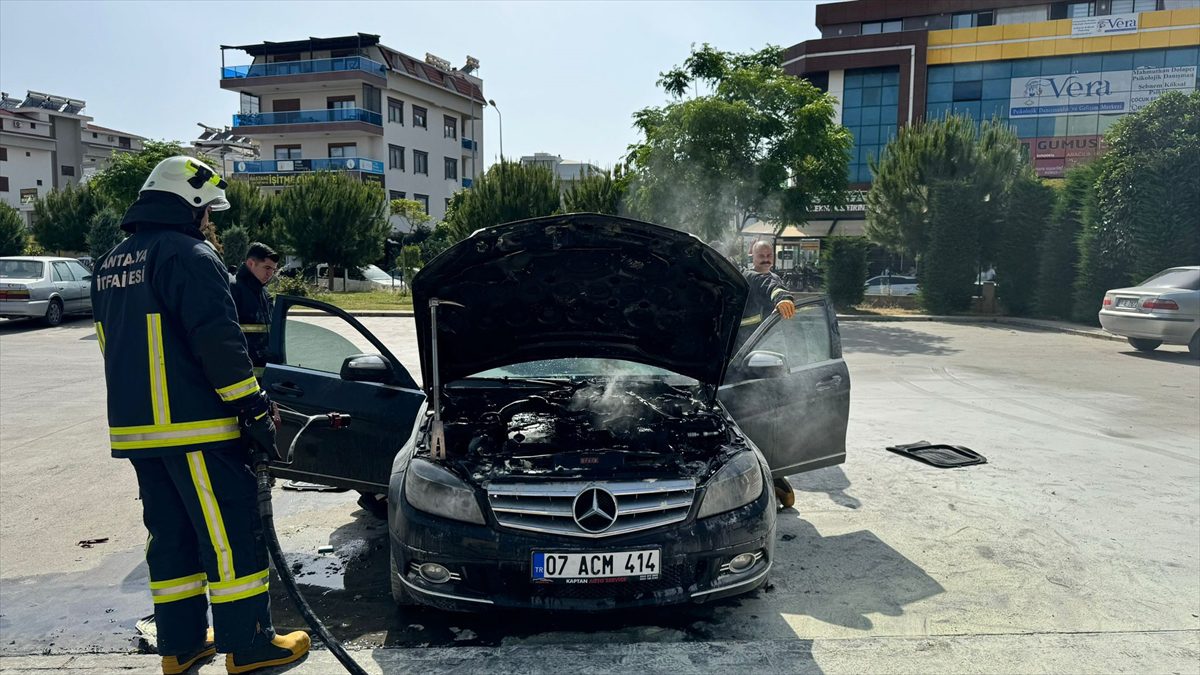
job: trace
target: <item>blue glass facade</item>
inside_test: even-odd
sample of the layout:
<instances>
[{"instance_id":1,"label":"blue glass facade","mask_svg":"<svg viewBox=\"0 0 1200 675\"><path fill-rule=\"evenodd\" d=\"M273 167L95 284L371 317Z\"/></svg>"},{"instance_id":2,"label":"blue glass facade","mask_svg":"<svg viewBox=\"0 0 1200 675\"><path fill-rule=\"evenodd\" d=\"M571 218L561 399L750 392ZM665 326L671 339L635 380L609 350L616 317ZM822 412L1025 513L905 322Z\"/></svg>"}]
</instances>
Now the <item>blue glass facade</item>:
<instances>
[{"instance_id":1,"label":"blue glass facade","mask_svg":"<svg viewBox=\"0 0 1200 675\"><path fill-rule=\"evenodd\" d=\"M854 141L849 164L849 182L870 182L871 177L868 165L868 157L878 157L883 147L896 134L899 98L899 67L891 67L845 70L842 102L842 124L851 131Z\"/></svg>"}]
</instances>

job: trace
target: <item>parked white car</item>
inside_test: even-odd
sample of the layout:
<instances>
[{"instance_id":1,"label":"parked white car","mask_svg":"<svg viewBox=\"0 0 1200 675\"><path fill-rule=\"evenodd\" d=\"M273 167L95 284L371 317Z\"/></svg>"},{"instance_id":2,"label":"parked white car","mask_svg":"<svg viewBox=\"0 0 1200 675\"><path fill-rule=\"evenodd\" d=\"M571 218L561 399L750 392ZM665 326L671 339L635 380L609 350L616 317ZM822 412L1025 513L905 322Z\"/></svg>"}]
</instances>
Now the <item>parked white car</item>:
<instances>
[{"instance_id":1,"label":"parked white car","mask_svg":"<svg viewBox=\"0 0 1200 675\"><path fill-rule=\"evenodd\" d=\"M916 277L896 275L883 275L869 278L865 284L865 294L870 295L883 295L902 296L915 295L919 289Z\"/></svg>"},{"instance_id":2,"label":"parked white car","mask_svg":"<svg viewBox=\"0 0 1200 675\"><path fill-rule=\"evenodd\" d=\"M1200 358L1200 266L1168 268L1133 287L1114 289L1106 292L1099 315L1100 324L1108 332L1128 339L1131 346L1140 351L1149 352L1164 344L1187 345L1191 354Z\"/></svg>"},{"instance_id":3,"label":"parked white car","mask_svg":"<svg viewBox=\"0 0 1200 675\"><path fill-rule=\"evenodd\" d=\"M73 258L37 256L0 257L0 318L42 318L48 326L58 326L67 314L90 314L92 310L90 291L91 272Z\"/></svg>"}]
</instances>

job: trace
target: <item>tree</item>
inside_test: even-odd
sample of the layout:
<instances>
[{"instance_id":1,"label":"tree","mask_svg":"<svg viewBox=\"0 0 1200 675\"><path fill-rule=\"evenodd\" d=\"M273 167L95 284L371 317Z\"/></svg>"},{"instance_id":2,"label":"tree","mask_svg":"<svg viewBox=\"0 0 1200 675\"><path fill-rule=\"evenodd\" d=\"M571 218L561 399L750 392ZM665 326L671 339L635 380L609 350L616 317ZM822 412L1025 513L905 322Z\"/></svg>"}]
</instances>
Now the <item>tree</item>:
<instances>
[{"instance_id":1,"label":"tree","mask_svg":"<svg viewBox=\"0 0 1200 675\"><path fill-rule=\"evenodd\" d=\"M998 296L1009 313L1017 315L1028 315L1034 310L1037 288L1039 260L1036 253L1040 250L1055 197L1053 189L1039 181L1031 169L1014 182L1008 193L999 223L996 252L994 257Z\"/></svg>"},{"instance_id":2,"label":"tree","mask_svg":"<svg viewBox=\"0 0 1200 675\"><path fill-rule=\"evenodd\" d=\"M222 232L220 236L222 245L222 259L228 267L236 267L244 261L252 240L247 229L241 225L233 225Z\"/></svg>"},{"instance_id":3,"label":"tree","mask_svg":"<svg viewBox=\"0 0 1200 675\"><path fill-rule=\"evenodd\" d=\"M1066 172L1064 183L1057 196L1042 243L1039 261L1036 301L1037 314L1066 319L1071 316L1073 282L1080 250L1078 240L1081 228L1084 208L1090 202L1094 211L1095 185L1100 163L1092 162L1072 168Z\"/></svg>"},{"instance_id":4,"label":"tree","mask_svg":"<svg viewBox=\"0 0 1200 675\"><path fill-rule=\"evenodd\" d=\"M319 172L300 178L296 184L275 197L274 208L275 217L285 235L285 242L293 252L307 263L327 262L331 267L331 280L341 267L360 267L381 257L389 228L386 219L387 202L385 193L378 186L360 181L343 173Z\"/></svg>"},{"instance_id":5,"label":"tree","mask_svg":"<svg viewBox=\"0 0 1200 675\"><path fill-rule=\"evenodd\" d=\"M108 166L93 177L89 182L89 187L94 191L95 195L109 206L122 213L136 200L139 192L152 170L161 160L174 156L187 154L178 142L146 141L141 152L135 153L114 153Z\"/></svg>"},{"instance_id":6,"label":"tree","mask_svg":"<svg viewBox=\"0 0 1200 675\"><path fill-rule=\"evenodd\" d=\"M241 180L230 180L225 192L227 199L230 203L230 208L224 211L212 212L210 219L223 241L226 229L236 226L242 227L250 241L263 241L275 246L281 237L280 233L275 230L272 220L271 197L249 183Z\"/></svg>"},{"instance_id":7,"label":"tree","mask_svg":"<svg viewBox=\"0 0 1200 675\"><path fill-rule=\"evenodd\" d=\"M844 202L851 135L834 121L834 101L807 81L783 72L781 48L771 46L746 54L719 51L706 44L699 50L693 50L683 65L661 74L657 84L673 99L666 106L646 108L634 113L634 124L643 137L630 148L628 159L634 174L631 195L632 210L641 217L699 235L706 241L723 238L752 216L776 222L780 230L788 224L803 223L814 204L840 205ZM694 97L683 98L690 89ZM709 93L697 94L703 86Z\"/></svg>"},{"instance_id":8,"label":"tree","mask_svg":"<svg viewBox=\"0 0 1200 675\"><path fill-rule=\"evenodd\" d=\"M826 270L825 279L826 291L835 307L842 309L850 308L862 303L865 291L864 282L867 276L867 257L868 241L859 237L832 237L825 240L822 252L823 264Z\"/></svg>"},{"instance_id":9,"label":"tree","mask_svg":"<svg viewBox=\"0 0 1200 675\"><path fill-rule=\"evenodd\" d=\"M446 229L445 233L451 244L468 236L477 229L530 218L551 215L559 209L560 199L557 180L553 172L545 167L503 161L490 167L484 175L474 181L473 186L454 195L444 222ZM440 227L435 229L434 236L438 234Z\"/></svg>"},{"instance_id":10,"label":"tree","mask_svg":"<svg viewBox=\"0 0 1200 675\"><path fill-rule=\"evenodd\" d=\"M398 216L404 219L409 225L409 232L413 232L423 229L428 229L428 225L432 220L422 203L415 200L405 199L396 199L389 202L389 211L392 216Z\"/></svg>"},{"instance_id":11,"label":"tree","mask_svg":"<svg viewBox=\"0 0 1200 675\"><path fill-rule=\"evenodd\" d=\"M574 213L587 212L617 215L621 209L628 189L628 180L614 177L612 172L606 171L573 180L562 195L562 210L566 213Z\"/></svg>"},{"instance_id":12,"label":"tree","mask_svg":"<svg viewBox=\"0 0 1200 675\"><path fill-rule=\"evenodd\" d=\"M98 210L98 202L89 187L77 187L69 184L64 188L50 191L42 198L35 201L32 226L33 234L41 246L48 250L63 252L69 251L73 252L86 250L88 229L92 218Z\"/></svg>"},{"instance_id":13,"label":"tree","mask_svg":"<svg viewBox=\"0 0 1200 675\"><path fill-rule=\"evenodd\" d=\"M126 237L120 226L122 214L110 208L104 208L99 211L91 218L86 238L87 249L91 257L95 260L99 260Z\"/></svg>"},{"instance_id":14,"label":"tree","mask_svg":"<svg viewBox=\"0 0 1200 675\"><path fill-rule=\"evenodd\" d=\"M972 187L967 177L953 180L937 180L927 187L927 198L931 215L924 228L925 244L922 267L919 273L921 302L933 314L952 314L969 308L978 268L974 256L968 253L979 249L979 229L969 224L979 222L986 205L980 200L963 200L962 195L972 193Z\"/></svg>"},{"instance_id":15,"label":"tree","mask_svg":"<svg viewBox=\"0 0 1200 675\"><path fill-rule=\"evenodd\" d=\"M8 204L0 202L0 256L13 256L22 255L29 242L29 236L24 222L19 212Z\"/></svg>"}]
</instances>

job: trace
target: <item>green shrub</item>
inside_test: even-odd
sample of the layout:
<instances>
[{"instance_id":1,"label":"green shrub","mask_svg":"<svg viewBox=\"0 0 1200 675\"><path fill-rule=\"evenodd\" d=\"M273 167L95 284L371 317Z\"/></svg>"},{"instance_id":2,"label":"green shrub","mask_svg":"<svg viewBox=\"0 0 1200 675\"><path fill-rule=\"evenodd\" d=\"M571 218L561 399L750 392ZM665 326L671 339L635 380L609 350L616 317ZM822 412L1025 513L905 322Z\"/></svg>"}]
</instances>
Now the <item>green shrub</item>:
<instances>
[{"instance_id":1,"label":"green shrub","mask_svg":"<svg viewBox=\"0 0 1200 675\"><path fill-rule=\"evenodd\" d=\"M0 256L9 256L22 255L29 242L29 236L23 218L17 210L5 203L0 202Z\"/></svg>"},{"instance_id":2,"label":"green shrub","mask_svg":"<svg viewBox=\"0 0 1200 675\"><path fill-rule=\"evenodd\" d=\"M312 287L303 279L301 275L297 274L296 276L277 276L269 286L269 290L276 295L289 295L303 297L312 297L315 293L316 289Z\"/></svg>"},{"instance_id":3,"label":"green shrub","mask_svg":"<svg viewBox=\"0 0 1200 675\"><path fill-rule=\"evenodd\" d=\"M1053 191L1030 173L1013 182L999 224L999 234L995 259L996 265L997 296L1009 313L1016 315L1029 315L1034 309L1038 275L1038 261L1036 253L1039 249L1054 199Z\"/></svg>"},{"instance_id":4,"label":"green shrub","mask_svg":"<svg viewBox=\"0 0 1200 675\"><path fill-rule=\"evenodd\" d=\"M1036 298L1036 310L1039 315L1065 319L1071 316L1073 283L1079 256L1078 240L1082 224L1082 214L1087 202L1095 200L1095 183L1100 165L1097 161L1067 170L1064 183L1058 194L1041 247Z\"/></svg>"},{"instance_id":5,"label":"green shrub","mask_svg":"<svg viewBox=\"0 0 1200 675\"><path fill-rule=\"evenodd\" d=\"M977 275L976 252L978 248L978 228L981 206L972 202L969 196L973 193L965 180L938 180L930 186L930 217L926 253L921 260L919 276L921 303L932 314L951 314L969 309Z\"/></svg>"},{"instance_id":6,"label":"green shrub","mask_svg":"<svg viewBox=\"0 0 1200 675\"><path fill-rule=\"evenodd\" d=\"M219 235L222 246L222 258L226 265L235 268L243 263L251 243L249 233L246 228L240 225L233 225L228 227Z\"/></svg>"},{"instance_id":7,"label":"green shrub","mask_svg":"<svg viewBox=\"0 0 1200 675\"><path fill-rule=\"evenodd\" d=\"M98 261L125 238L125 233L121 230L120 225L122 214L110 208L104 208L96 213L91 219L86 237L87 250L92 258Z\"/></svg>"},{"instance_id":8,"label":"green shrub","mask_svg":"<svg viewBox=\"0 0 1200 675\"><path fill-rule=\"evenodd\" d=\"M858 237L833 237L825 240L822 252L823 266L825 270L825 290L836 308L843 309L854 307L863 301L865 290L864 286L867 275L867 253L869 245L866 239Z\"/></svg>"}]
</instances>

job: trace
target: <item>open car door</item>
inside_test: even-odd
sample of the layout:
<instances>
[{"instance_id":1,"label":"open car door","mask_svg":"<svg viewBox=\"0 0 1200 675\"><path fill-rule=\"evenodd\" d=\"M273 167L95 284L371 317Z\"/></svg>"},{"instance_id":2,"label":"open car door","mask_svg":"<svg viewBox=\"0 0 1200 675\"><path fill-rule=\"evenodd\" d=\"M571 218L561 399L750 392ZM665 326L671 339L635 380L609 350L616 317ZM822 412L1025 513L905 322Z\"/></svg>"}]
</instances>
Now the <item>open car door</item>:
<instances>
[{"instance_id":1,"label":"open car door","mask_svg":"<svg viewBox=\"0 0 1200 675\"><path fill-rule=\"evenodd\" d=\"M290 466L274 465L271 472L280 477L377 493L386 493L395 455L408 437L425 397L409 373L382 343L350 315L333 306L310 299L279 295L275 300L269 336L269 360L262 377L262 386L281 409L282 424L277 436L281 450L289 447L307 416L335 412L349 415L352 423L346 428L309 427L296 445Z\"/></svg>"},{"instance_id":2,"label":"open car door","mask_svg":"<svg viewBox=\"0 0 1200 675\"><path fill-rule=\"evenodd\" d=\"M787 321L774 312L733 356L717 397L742 429L764 454L776 478L845 462L850 384L848 369L842 357L836 315L824 298L797 305L796 317Z\"/></svg>"}]
</instances>

